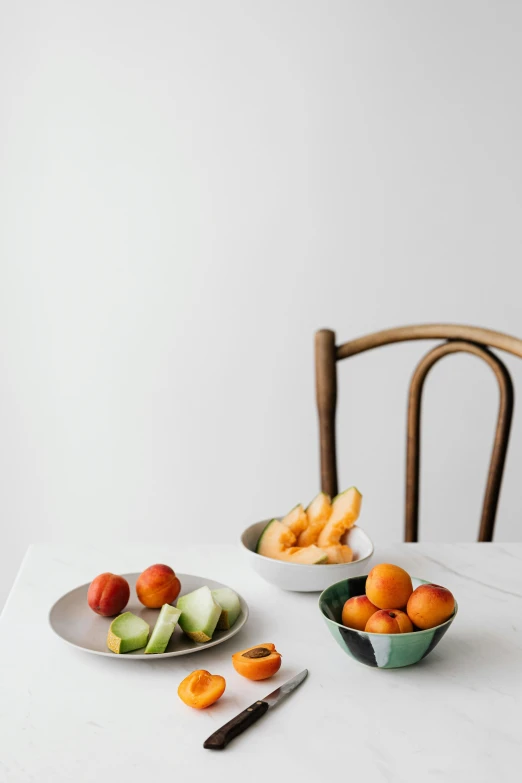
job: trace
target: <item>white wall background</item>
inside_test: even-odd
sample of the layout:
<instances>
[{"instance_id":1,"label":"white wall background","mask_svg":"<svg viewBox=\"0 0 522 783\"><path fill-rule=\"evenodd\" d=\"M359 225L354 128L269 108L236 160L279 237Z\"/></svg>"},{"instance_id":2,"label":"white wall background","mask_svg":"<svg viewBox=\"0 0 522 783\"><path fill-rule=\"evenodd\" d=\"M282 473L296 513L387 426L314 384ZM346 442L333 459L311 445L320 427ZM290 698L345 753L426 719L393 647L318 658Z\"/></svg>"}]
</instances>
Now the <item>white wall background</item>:
<instances>
[{"instance_id":1,"label":"white wall background","mask_svg":"<svg viewBox=\"0 0 522 783\"><path fill-rule=\"evenodd\" d=\"M381 327L427 321L459 321L522 335L521 287L522 127L522 6L515 2L346 2L329 0L185 2L173 0L24 0L2 3L0 35L0 605L29 542L45 539L111 546L120 539L170 541L195 538L234 541L244 525L310 500L319 487L313 376L313 332L323 325L336 329L340 342ZM498 399L494 376L474 358L447 358L430 377L426 398L421 534L430 540L475 538ZM374 352L341 364L339 428L341 485L357 484L365 494L363 525L377 542L402 537L405 403L409 375L428 344L409 344ZM522 410L517 408L495 539L521 539ZM522 389L522 363L506 359Z\"/></svg>"}]
</instances>

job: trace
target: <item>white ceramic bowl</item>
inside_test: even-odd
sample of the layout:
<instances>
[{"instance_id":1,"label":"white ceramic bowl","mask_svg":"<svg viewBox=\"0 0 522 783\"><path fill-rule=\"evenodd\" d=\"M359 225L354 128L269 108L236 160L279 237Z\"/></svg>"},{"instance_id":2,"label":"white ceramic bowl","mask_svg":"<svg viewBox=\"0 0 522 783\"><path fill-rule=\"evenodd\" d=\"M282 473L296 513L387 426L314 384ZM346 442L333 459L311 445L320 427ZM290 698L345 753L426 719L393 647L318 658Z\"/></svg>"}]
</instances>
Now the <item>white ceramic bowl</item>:
<instances>
[{"instance_id":1,"label":"white ceramic bowl","mask_svg":"<svg viewBox=\"0 0 522 783\"><path fill-rule=\"evenodd\" d=\"M350 563L323 565L308 565L292 563L274 559L257 554L255 550L260 535L264 528L270 520L265 520L249 526L243 533L241 537L242 548L251 566L262 578L282 589L303 592L315 592L322 591L332 584L343 579L368 573L368 563L373 553L373 544L367 534L359 527L355 525L344 535L342 542L350 546L354 554L354 560Z\"/></svg>"}]
</instances>

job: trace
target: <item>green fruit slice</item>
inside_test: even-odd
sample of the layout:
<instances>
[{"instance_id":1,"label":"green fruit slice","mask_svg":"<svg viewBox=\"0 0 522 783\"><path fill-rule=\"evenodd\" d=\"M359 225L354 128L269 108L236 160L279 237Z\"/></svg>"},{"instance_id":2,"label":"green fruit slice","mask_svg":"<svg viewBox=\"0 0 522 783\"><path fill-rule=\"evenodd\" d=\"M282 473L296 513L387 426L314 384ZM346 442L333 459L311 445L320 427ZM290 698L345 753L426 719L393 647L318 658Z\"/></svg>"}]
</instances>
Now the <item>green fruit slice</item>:
<instances>
[{"instance_id":1,"label":"green fruit slice","mask_svg":"<svg viewBox=\"0 0 522 783\"><path fill-rule=\"evenodd\" d=\"M217 626L217 630L227 630L233 626L237 619L241 611L241 607L238 595L228 587L211 590L214 599L220 606L222 611Z\"/></svg>"},{"instance_id":2,"label":"green fruit slice","mask_svg":"<svg viewBox=\"0 0 522 783\"><path fill-rule=\"evenodd\" d=\"M221 606L215 601L209 588L204 586L178 599L177 606L181 613L179 620L180 627L191 639L197 642L205 642L210 641L221 615Z\"/></svg>"},{"instance_id":3,"label":"green fruit slice","mask_svg":"<svg viewBox=\"0 0 522 783\"><path fill-rule=\"evenodd\" d=\"M114 619L110 626L107 639L107 646L112 652L117 654L129 652L146 646L150 629L148 624L141 618L130 612L125 612Z\"/></svg>"},{"instance_id":4,"label":"green fruit slice","mask_svg":"<svg viewBox=\"0 0 522 783\"><path fill-rule=\"evenodd\" d=\"M165 652L167 646L179 619L181 612L178 608L174 607L169 604L164 604L161 610L148 643L145 649L145 654L157 654Z\"/></svg>"}]
</instances>

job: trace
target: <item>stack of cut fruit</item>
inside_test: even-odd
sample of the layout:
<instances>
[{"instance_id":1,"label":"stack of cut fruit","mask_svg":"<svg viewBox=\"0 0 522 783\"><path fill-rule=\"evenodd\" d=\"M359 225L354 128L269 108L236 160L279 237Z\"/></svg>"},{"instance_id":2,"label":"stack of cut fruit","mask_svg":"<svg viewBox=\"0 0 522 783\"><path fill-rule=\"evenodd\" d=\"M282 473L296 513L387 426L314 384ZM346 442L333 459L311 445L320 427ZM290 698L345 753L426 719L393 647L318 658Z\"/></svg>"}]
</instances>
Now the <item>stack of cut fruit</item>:
<instances>
[{"instance_id":1,"label":"stack of cut fruit","mask_svg":"<svg viewBox=\"0 0 522 783\"><path fill-rule=\"evenodd\" d=\"M177 623L187 636L197 642L207 642L211 640L215 630L228 630L235 623L241 612L239 597L235 592L228 588L211 589L204 586L179 598L176 607L166 603L162 607L149 639L150 628L147 622L140 617L130 612L126 612L118 616L110 625L107 640L108 648L115 653L125 653L145 647L144 654L156 654L165 652Z\"/></svg>"},{"instance_id":2,"label":"stack of cut fruit","mask_svg":"<svg viewBox=\"0 0 522 783\"><path fill-rule=\"evenodd\" d=\"M264 529L257 543L256 552L261 555L288 562L308 565L350 563L353 559L353 552L348 545L341 543L342 537L354 525L360 514L362 496L354 486L332 499L322 491L305 510L300 503L282 519L273 519Z\"/></svg>"}]
</instances>

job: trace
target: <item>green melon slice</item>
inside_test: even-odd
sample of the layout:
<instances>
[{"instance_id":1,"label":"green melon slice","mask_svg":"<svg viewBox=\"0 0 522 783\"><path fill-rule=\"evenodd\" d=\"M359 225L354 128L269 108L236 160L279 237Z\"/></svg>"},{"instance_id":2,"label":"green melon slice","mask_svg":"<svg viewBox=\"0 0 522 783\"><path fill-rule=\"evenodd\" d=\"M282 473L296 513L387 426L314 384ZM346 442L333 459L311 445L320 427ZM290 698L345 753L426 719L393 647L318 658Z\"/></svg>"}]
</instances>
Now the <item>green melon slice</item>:
<instances>
[{"instance_id":1,"label":"green melon slice","mask_svg":"<svg viewBox=\"0 0 522 783\"><path fill-rule=\"evenodd\" d=\"M211 591L214 599L220 606L222 611L217 626L217 630L228 630L234 625L241 611L241 607L238 595L232 590L226 587L217 589Z\"/></svg>"},{"instance_id":2,"label":"green melon slice","mask_svg":"<svg viewBox=\"0 0 522 783\"><path fill-rule=\"evenodd\" d=\"M221 606L217 603L208 587L204 586L178 599L177 608L182 611L179 620L179 625L188 637L197 642L207 642L211 640L222 612Z\"/></svg>"},{"instance_id":3,"label":"green melon slice","mask_svg":"<svg viewBox=\"0 0 522 783\"><path fill-rule=\"evenodd\" d=\"M319 535L317 542L319 547L327 547L332 545L339 544L342 536L349 528L353 526L359 515L361 506L362 496L354 486L347 490L336 497L332 504L332 512L328 521Z\"/></svg>"},{"instance_id":4,"label":"green melon slice","mask_svg":"<svg viewBox=\"0 0 522 783\"><path fill-rule=\"evenodd\" d=\"M268 523L262 532L258 541L256 549L256 553L279 560L284 550L292 546L296 543L296 536L288 527L278 520L275 519Z\"/></svg>"},{"instance_id":5,"label":"green melon slice","mask_svg":"<svg viewBox=\"0 0 522 783\"><path fill-rule=\"evenodd\" d=\"M323 550L314 545L311 545L303 548L297 547L292 548L290 552L280 558L286 562L290 562L295 563L311 565L326 563L328 559L328 554Z\"/></svg>"},{"instance_id":6,"label":"green melon slice","mask_svg":"<svg viewBox=\"0 0 522 783\"><path fill-rule=\"evenodd\" d=\"M301 547L309 546L313 544L317 544L318 538L329 518L332 512L332 506L330 497L322 492L315 497L306 510L308 521L308 527L299 535L297 544Z\"/></svg>"},{"instance_id":7,"label":"green melon slice","mask_svg":"<svg viewBox=\"0 0 522 783\"><path fill-rule=\"evenodd\" d=\"M298 504L281 520L282 524L286 525L297 538L308 526L309 522L308 517L302 505Z\"/></svg>"},{"instance_id":8,"label":"green melon slice","mask_svg":"<svg viewBox=\"0 0 522 783\"><path fill-rule=\"evenodd\" d=\"M164 653L179 619L181 612L178 608L174 607L169 604L164 604L160 612L148 643L145 649L145 654L155 654Z\"/></svg>"},{"instance_id":9,"label":"green melon slice","mask_svg":"<svg viewBox=\"0 0 522 783\"><path fill-rule=\"evenodd\" d=\"M146 646L150 629L148 624L141 618L130 612L125 612L114 619L110 626L107 639L107 646L112 652L117 654L129 652Z\"/></svg>"}]
</instances>

